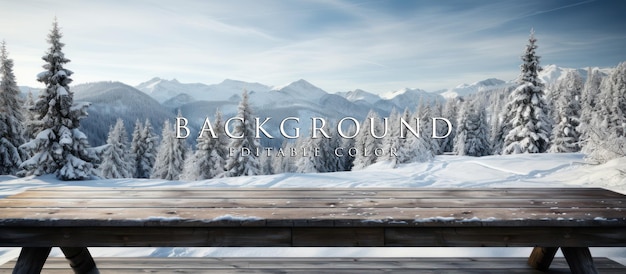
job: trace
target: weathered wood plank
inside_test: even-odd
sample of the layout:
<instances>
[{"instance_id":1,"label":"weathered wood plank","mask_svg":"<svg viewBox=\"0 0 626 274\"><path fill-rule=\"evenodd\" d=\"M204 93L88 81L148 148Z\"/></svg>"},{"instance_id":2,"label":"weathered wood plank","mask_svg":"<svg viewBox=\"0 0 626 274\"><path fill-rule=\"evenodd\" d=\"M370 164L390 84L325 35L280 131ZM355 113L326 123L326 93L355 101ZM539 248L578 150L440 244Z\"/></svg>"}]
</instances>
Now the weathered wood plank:
<instances>
[{"instance_id":1,"label":"weathered wood plank","mask_svg":"<svg viewBox=\"0 0 626 274\"><path fill-rule=\"evenodd\" d=\"M528 260L528 265L535 269L542 271L546 271L549 269L558 250L558 247L534 247L534 248Z\"/></svg>"},{"instance_id":2,"label":"weathered wood plank","mask_svg":"<svg viewBox=\"0 0 626 274\"><path fill-rule=\"evenodd\" d=\"M512 273L568 273L568 265L563 258L555 258L551 272L538 272L525 265L525 258L99 258L98 262L102 273L136 273L140 272L157 273L204 273L208 272L219 273L312 273L321 271L329 273L384 273ZM596 258L596 265L601 273L618 273L626 271L625 267L607 258ZM62 258L50 258L46 264L43 273L67 273L69 268L66 261ZM16 261L0 266L0 273L9 273L11 267Z\"/></svg>"},{"instance_id":3,"label":"weathered wood plank","mask_svg":"<svg viewBox=\"0 0 626 274\"><path fill-rule=\"evenodd\" d=\"M358 227L365 226L437 226L441 227L492 226L573 226L626 226L626 211L620 208L603 209L599 208L578 209L560 208L450 208L339 208L329 207L325 208L176 208L136 208L132 210L125 208L90 208L86 210L82 208L0 208L0 226L152 226L235 226L317 226L321 225Z\"/></svg>"},{"instance_id":4,"label":"weathered wood plank","mask_svg":"<svg viewBox=\"0 0 626 274\"><path fill-rule=\"evenodd\" d=\"M291 246L292 238L291 228L236 227L208 228L178 227L174 228L161 227L155 228L127 227L50 227L44 230L40 228L18 227L14 228L0 228L0 246L74 246L109 247L115 246L120 247L147 247L151 246L174 247L284 247Z\"/></svg>"},{"instance_id":5,"label":"weathered wood plank","mask_svg":"<svg viewBox=\"0 0 626 274\"><path fill-rule=\"evenodd\" d=\"M332 233L343 236L340 243L344 246L447 247L492 247L575 246L622 247L626 245L626 231L621 227L584 227L578 228L530 227L465 227L449 228L427 227L405 228L382 228L368 227L348 229L321 227L210 227L206 228L194 227L49 227L44 230L38 227L0 227L0 246L10 247L19 246L92 246L96 247L111 246L129 246L140 247L151 246L174 247L178 246L201 247L228 247L304 246L302 245L320 246L314 241L322 241L326 238L339 238ZM364 234L377 240L366 241ZM376 235L377 231L381 231L382 235ZM385 240L380 244L381 236Z\"/></svg>"},{"instance_id":6,"label":"weathered wood plank","mask_svg":"<svg viewBox=\"0 0 626 274\"><path fill-rule=\"evenodd\" d=\"M88 198L36 198L10 198L0 199L0 207L15 208L44 208L48 207L85 208L89 207L100 208L122 207L127 208L190 208L207 207L230 208L324 208L329 207L344 208L361 207L384 208L408 208L412 207L429 208L495 208L504 205L511 208L576 208L580 209L593 208L626 208L626 197L622 199L564 199L556 198L534 199L466 198L462 199L448 198L325 198L301 198L297 199L279 198L174 198L114 199Z\"/></svg>"},{"instance_id":7,"label":"weathered wood plank","mask_svg":"<svg viewBox=\"0 0 626 274\"><path fill-rule=\"evenodd\" d=\"M292 234L292 245L298 247L298 246L307 247L343 247L376 246L385 246L385 236L384 229L380 228L368 228L364 229L344 228L294 228Z\"/></svg>"},{"instance_id":8,"label":"weathered wood plank","mask_svg":"<svg viewBox=\"0 0 626 274\"><path fill-rule=\"evenodd\" d=\"M561 247L562 252L573 274L595 274L599 273L597 269L594 264L590 251L588 247Z\"/></svg>"},{"instance_id":9,"label":"weathered wood plank","mask_svg":"<svg viewBox=\"0 0 626 274\"><path fill-rule=\"evenodd\" d=\"M264 198L342 198L353 197L370 198L374 197L417 198L501 198L505 196L511 198L525 198L529 199L558 197L575 199L594 198L598 199L623 198L624 195L607 190L591 188L587 189L574 188L550 189L435 189L416 188L406 189L401 188L395 189L381 189L371 188L361 189L357 188L347 189L322 189L318 190L293 188L293 189L282 188L278 189L226 189L206 190L201 188L197 189L127 189L109 190L96 188L76 190L66 189L56 191L45 189L33 189L10 197L13 198L65 198L84 197L106 199L131 198L136 199L160 197L165 198L243 198L247 197Z\"/></svg>"},{"instance_id":10,"label":"weathered wood plank","mask_svg":"<svg viewBox=\"0 0 626 274\"><path fill-rule=\"evenodd\" d=\"M385 228L385 245L400 247L434 247L438 246L479 247L491 247L552 246L595 247L604 246L626 246L626 232L623 228L593 227L568 228L548 227L484 227L442 228L424 227L419 229L411 228L390 228Z\"/></svg>"},{"instance_id":11,"label":"weathered wood plank","mask_svg":"<svg viewBox=\"0 0 626 274\"><path fill-rule=\"evenodd\" d=\"M13 274L35 274L40 273L41 269L42 269L51 250L51 247L23 247L13 270Z\"/></svg>"}]
</instances>

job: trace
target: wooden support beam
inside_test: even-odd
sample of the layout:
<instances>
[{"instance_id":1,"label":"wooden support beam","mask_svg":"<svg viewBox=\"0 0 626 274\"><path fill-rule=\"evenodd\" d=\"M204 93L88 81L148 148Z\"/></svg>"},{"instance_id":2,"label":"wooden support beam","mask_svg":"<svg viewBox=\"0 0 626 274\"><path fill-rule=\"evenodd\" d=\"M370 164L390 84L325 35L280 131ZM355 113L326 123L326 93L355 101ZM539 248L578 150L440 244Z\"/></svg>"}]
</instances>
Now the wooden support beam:
<instances>
[{"instance_id":1,"label":"wooden support beam","mask_svg":"<svg viewBox=\"0 0 626 274\"><path fill-rule=\"evenodd\" d=\"M98 274L99 272L94 261L94 260L89 251L86 247L61 247L61 249L73 270L77 274Z\"/></svg>"},{"instance_id":2,"label":"wooden support beam","mask_svg":"<svg viewBox=\"0 0 626 274\"><path fill-rule=\"evenodd\" d=\"M558 250L558 247L535 247L532 252L528 260L528 265L538 270L543 271L547 271L549 268Z\"/></svg>"},{"instance_id":3,"label":"wooden support beam","mask_svg":"<svg viewBox=\"0 0 626 274\"><path fill-rule=\"evenodd\" d=\"M595 266L590 252L588 247L561 247L561 249L567 262L570 267L571 272L574 274L597 274L598 272Z\"/></svg>"},{"instance_id":4,"label":"wooden support beam","mask_svg":"<svg viewBox=\"0 0 626 274\"><path fill-rule=\"evenodd\" d=\"M51 247L23 247L21 251L16 264L13 270L12 274L36 274L40 273L51 250Z\"/></svg>"}]
</instances>

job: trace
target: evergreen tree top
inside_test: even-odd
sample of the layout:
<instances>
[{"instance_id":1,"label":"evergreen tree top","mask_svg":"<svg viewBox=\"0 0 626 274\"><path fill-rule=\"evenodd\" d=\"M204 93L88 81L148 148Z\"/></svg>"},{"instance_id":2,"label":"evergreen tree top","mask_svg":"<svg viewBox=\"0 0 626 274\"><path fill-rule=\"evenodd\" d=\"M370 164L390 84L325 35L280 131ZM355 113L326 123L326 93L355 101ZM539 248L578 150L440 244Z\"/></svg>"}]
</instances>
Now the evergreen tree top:
<instances>
[{"instance_id":1,"label":"evergreen tree top","mask_svg":"<svg viewBox=\"0 0 626 274\"><path fill-rule=\"evenodd\" d=\"M66 45L60 41L63 36L58 25L56 17L53 23L53 27L48 35L47 41L51 46L42 58L46 63L42 67L46 70L38 75L38 81L48 84L59 84L63 86L68 85L72 81L69 77L74 73L67 69L63 68L63 65L70 62L70 59L65 58L62 48Z\"/></svg>"},{"instance_id":2,"label":"evergreen tree top","mask_svg":"<svg viewBox=\"0 0 626 274\"><path fill-rule=\"evenodd\" d=\"M542 69L539 64L540 60L540 56L536 55L536 50L538 47L536 44L537 40L535 37L535 33L534 29L531 29L529 37L529 42L526 46L524 53L521 57L522 63L520 66L521 71L518 80L518 84L530 83L535 86L541 86L543 85L541 81L538 76L538 74Z\"/></svg>"}]
</instances>

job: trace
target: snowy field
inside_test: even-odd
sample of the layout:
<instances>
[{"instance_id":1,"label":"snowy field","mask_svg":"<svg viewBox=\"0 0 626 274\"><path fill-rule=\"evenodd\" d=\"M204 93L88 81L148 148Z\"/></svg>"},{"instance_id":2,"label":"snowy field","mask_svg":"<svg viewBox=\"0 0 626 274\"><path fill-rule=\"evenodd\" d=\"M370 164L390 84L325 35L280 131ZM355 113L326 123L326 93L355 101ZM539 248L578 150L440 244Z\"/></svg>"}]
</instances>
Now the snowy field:
<instances>
[{"instance_id":1,"label":"snowy field","mask_svg":"<svg viewBox=\"0 0 626 274\"><path fill-rule=\"evenodd\" d=\"M383 163L375 164L361 171L317 174L287 174L217 179L193 182L138 179L125 179L61 182L53 176L18 178L7 176L0 177L0 198L36 187L59 186L128 187L179 187L183 188L204 187L257 187L261 188L284 187L462 187L470 188L483 187L601 187L626 194L626 158L616 159L602 165L592 165L585 163L583 154L527 154L523 155L490 156L478 158L459 156L438 156L431 162L406 164L394 169ZM193 256L323 256L331 257L356 256L413 256L436 257L455 256L490 257L497 256L528 257L532 248L335 248L90 248L95 257L114 256L156 256L160 257ZM592 255L612 258L626 265L626 248L591 248ZM18 248L0 248L0 264L16 257L20 253ZM59 249L54 249L51 256L63 256Z\"/></svg>"}]
</instances>

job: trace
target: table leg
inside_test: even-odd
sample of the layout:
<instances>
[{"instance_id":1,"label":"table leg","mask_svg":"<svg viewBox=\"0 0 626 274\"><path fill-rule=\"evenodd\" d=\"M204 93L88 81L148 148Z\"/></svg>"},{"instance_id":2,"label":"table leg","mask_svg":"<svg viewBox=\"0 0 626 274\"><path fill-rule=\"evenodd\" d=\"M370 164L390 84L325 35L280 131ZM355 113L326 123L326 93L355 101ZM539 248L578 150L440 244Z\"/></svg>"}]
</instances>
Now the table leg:
<instances>
[{"instance_id":1,"label":"table leg","mask_svg":"<svg viewBox=\"0 0 626 274\"><path fill-rule=\"evenodd\" d=\"M95 274L99 273L94 260L89 251L86 247L61 247L61 249L73 270L77 274Z\"/></svg>"},{"instance_id":2,"label":"table leg","mask_svg":"<svg viewBox=\"0 0 626 274\"><path fill-rule=\"evenodd\" d=\"M582 274L594 274L598 273L593 261L591 254L588 247L560 247L568 264L572 273L575 274L581 273Z\"/></svg>"},{"instance_id":3,"label":"table leg","mask_svg":"<svg viewBox=\"0 0 626 274\"><path fill-rule=\"evenodd\" d=\"M547 271L549 268L554 258L557 251L558 251L558 247L535 247L532 252L530 256L528 261L528 265L529 265L535 269L542 271Z\"/></svg>"},{"instance_id":4,"label":"table leg","mask_svg":"<svg viewBox=\"0 0 626 274\"><path fill-rule=\"evenodd\" d=\"M51 247L22 247L21 251L16 264L13 270L13 274L36 274L40 273L51 250Z\"/></svg>"}]
</instances>

